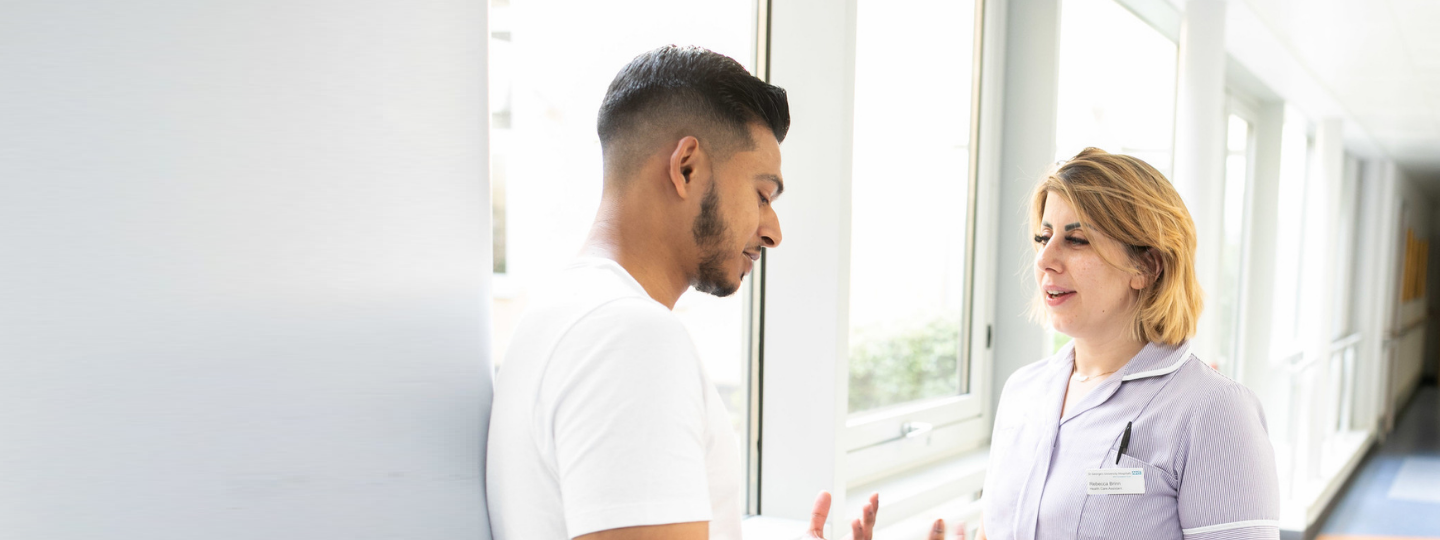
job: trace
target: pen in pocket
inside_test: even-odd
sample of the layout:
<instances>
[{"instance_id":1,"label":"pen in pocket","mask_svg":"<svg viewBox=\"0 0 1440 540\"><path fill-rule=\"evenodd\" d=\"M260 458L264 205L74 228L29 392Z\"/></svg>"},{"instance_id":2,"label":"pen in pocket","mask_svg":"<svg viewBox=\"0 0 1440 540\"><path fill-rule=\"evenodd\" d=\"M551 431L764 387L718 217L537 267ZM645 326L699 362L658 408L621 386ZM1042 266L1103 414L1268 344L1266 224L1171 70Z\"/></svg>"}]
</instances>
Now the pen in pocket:
<instances>
[{"instance_id":1,"label":"pen in pocket","mask_svg":"<svg viewBox=\"0 0 1440 540\"><path fill-rule=\"evenodd\" d=\"M1128 448L1131 436L1132 422L1127 422L1126 428L1122 436L1116 458L1116 464L1118 465L1121 455L1124 455Z\"/></svg>"}]
</instances>

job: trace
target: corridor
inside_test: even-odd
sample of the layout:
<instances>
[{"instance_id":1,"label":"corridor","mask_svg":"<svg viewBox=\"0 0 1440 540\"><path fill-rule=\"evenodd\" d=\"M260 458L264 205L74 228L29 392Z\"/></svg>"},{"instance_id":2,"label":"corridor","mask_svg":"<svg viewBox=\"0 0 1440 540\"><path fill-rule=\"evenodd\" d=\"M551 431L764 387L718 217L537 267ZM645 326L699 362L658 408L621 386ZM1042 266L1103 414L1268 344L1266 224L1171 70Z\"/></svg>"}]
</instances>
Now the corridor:
<instances>
[{"instance_id":1,"label":"corridor","mask_svg":"<svg viewBox=\"0 0 1440 540\"><path fill-rule=\"evenodd\" d=\"M1396 428L1382 445L1368 458L1321 530L1319 540L1370 540L1404 538L1440 538L1440 391L1434 386L1423 386L1397 421Z\"/></svg>"}]
</instances>

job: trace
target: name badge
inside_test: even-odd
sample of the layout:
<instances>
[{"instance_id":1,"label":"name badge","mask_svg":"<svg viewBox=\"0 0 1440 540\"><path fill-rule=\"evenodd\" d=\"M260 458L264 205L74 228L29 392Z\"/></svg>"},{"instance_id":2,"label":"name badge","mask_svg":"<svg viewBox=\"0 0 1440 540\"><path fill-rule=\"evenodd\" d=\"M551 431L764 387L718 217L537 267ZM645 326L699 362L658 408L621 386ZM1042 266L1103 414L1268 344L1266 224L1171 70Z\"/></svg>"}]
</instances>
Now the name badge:
<instances>
[{"instance_id":1,"label":"name badge","mask_svg":"<svg viewBox=\"0 0 1440 540\"><path fill-rule=\"evenodd\" d=\"M1108 468L1106 469L1086 469L1086 479L1087 495L1145 494L1144 473L1143 469L1137 468Z\"/></svg>"}]
</instances>

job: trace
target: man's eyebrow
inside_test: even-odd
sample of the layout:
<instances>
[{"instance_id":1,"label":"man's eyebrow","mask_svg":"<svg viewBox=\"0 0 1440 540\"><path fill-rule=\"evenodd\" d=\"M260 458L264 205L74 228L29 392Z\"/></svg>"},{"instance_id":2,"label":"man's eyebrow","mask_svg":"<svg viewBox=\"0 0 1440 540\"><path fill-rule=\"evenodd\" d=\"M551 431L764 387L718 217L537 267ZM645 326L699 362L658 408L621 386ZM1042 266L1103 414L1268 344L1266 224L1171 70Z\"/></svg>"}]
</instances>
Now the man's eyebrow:
<instances>
[{"instance_id":1,"label":"man's eyebrow","mask_svg":"<svg viewBox=\"0 0 1440 540\"><path fill-rule=\"evenodd\" d=\"M772 197L777 198L784 192L784 184L781 178L777 175L765 173L762 173L755 176L757 180L773 182L776 186L776 190Z\"/></svg>"},{"instance_id":2,"label":"man's eyebrow","mask_svg":"<svg viewBox=\"0 0 1440 540\"><path fill-rule=\"evenodd\" d=\"M1077 222L1066 225L1063 231L1068 232L1081 228L1081 224L1078 222Z\"/></svg>"}]
</instances>

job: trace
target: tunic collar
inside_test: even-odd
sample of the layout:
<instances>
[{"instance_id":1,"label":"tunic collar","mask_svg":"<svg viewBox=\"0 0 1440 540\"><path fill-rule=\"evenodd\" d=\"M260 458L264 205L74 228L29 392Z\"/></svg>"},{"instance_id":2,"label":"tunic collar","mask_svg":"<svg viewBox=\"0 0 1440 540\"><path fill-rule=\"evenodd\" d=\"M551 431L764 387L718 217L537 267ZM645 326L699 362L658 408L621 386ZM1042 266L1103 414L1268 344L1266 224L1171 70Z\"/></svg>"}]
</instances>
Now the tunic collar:
<instances>
[{"instance_id":1,"label":"tunic collar","mask_svg":"<svg viewBox=\"0 0 1440 540\"><path fill-rule=\"evenodd\" d=\"M1190 356L1191 344L1188 340L1177 345L1167 345L1154 342L1148 343L1116 373L1124 381L1128 381L1164 375L1177 371ZM1048 362L1052 367L1070 369L1074 361L1074 341L1066 343Z\"/></svg>"},{"instance_id":2,"label":"tunic collar","mask_svg":"<svg viewBox=\"0 0 1440 540\"><path fill-rule=\"evenodd\" d=\"M1143 379L1167 375L1178 370L1190 356L1191 343L1187 341L1177 345L1166 345L1153 342L1146 344L1144 348L1114 375L1103 381L1087 395L1066 415L1061 419L1061 424L1076 416L1109 400L1119 389L1122 383ZM1060 386L1059 392L1063 404L1064 386L1068 384L1074 361L1074 345L1073 341L1064 346L1050 361L1056 382Z\"/></svg>"}]
</instances>

